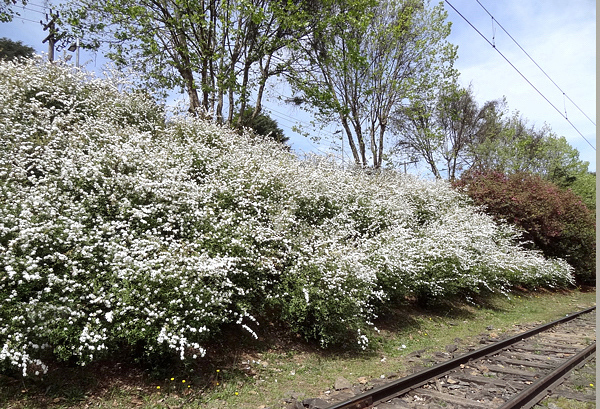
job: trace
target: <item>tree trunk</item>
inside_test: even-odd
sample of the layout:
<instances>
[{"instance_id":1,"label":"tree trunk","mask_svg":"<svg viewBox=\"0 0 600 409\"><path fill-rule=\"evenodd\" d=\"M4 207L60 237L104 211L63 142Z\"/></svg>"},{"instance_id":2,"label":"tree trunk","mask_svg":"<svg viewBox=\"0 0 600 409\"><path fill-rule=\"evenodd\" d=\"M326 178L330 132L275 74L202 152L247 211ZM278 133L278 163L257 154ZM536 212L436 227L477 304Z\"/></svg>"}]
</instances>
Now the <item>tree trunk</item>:
<instances>
[{"instance_id":1,"label":"tree trunk","mask_svg":"<svg viewBox=\"0 0 600 409\"><path fill-rule=\"evenodd\" d=\"M376 137L375 138L376 128L375 121L371 121L371 125L369 129L370 144L371 146L370 147L372 155L372 165L375 170L377 167L378 157L378 153Z\"/></svg>"},{"instance_id":2,"label":"tree trunk","mask_svg":"<svg viewBox=\"0 0 600 409\"><path fill-rule=\"evenodd\" d=\"M268 54L266 61L263 66L262 60L260 66L261 73L261 77L257 94L256 103L252 114L251 121L253 121L260 113L262 109L262 99L267 80L269 77L269 70L272 54Z\"/></svg>"},{"instance_id":3,"label":"tree trunk","mask_svg":"<svg viewBox=\"0 0 600 409\"><path fill-rule=\"evenodd\" d=\"M360 123L353 123L354 131L355 131L359 149L360 159L357 164L363 168L368 167L368 163L366 157L366 146L362 132L362 127L361 129Z\"/></svg>"},{"instance_id":4,"label":"tree trunk","mask_svg":"<svg viewBox=\"0 0 600 409\"><path fill-rule=\"evenodd\" d=\"M184 80L186 85L186 88L190 102L189 112L197 116L202 107L195 84L192 70L188 67L180 67L179 70L180 74ZM204 117L204 112L200 114Z\"/></svg>"},{"instance_id":5,"label":"tree trunk","mask_svg":"<svg viewBox=\"0 0 600 409\"><path fill-rule=\"evenodd\" d=\"M352 136L352 131L348 123L347 119L343 116L341 116L341 121L346 133L352 153L356 164L360 166L361 165L360 158L356 145Z\"/></svg>"},{"instance_id":6,"label":"tree trunk","mask_svg":"<svg viewBox=\"0 0 600 409\"><path fill-rule=\"evenodd\" d=\"M383 152L384 146L384 138L387 127L386 126L383 122L380 126L379 138L378 155L378 160L376 164L375 165L375 169L380 169L382 165Z\"/></svg>"}]
</instances>

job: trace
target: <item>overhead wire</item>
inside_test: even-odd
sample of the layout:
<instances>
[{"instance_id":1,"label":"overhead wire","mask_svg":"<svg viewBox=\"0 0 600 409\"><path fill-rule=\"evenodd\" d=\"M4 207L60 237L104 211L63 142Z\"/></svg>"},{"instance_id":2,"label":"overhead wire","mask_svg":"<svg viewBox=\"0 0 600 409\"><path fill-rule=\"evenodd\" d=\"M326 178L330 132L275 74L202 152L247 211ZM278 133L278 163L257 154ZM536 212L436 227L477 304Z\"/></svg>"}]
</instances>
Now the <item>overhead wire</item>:
<instances>
[{"instance_id":1,"label":"overhead wire","mask_svg":"<svg viewBox=\"0 0 600 409\"><path fill-rule=\"evenodd\" d=\"M22 9L33 13L36 13L44 15L48 14L46 12L34 9L31 9L26 7L22 7Z\"/></svg>"},{"instance_id":2,"label":"overhead wire","mask_svg":"<svg viewBox=\"0 0 600 409\"><path fill-rule=\"evenodd\" d=\"M503 53L484 35L464 16L451 4L449 0L445 0L446 3L462 18L493 48L497 51L518 74L547 102L561 115L590 146L593 150L597 150L585 137L573 123L536 87L533 84Z\"/></svg>"},{"instance_id":3,"label":"overhead wire","mask_svg":"<svg viewBox=\"0 0 600 409\"><path fill-rule=\"evenodd\" d=\"M294 123L304 125L311 128L319 133L319 136L324 133L326 137L337 138L335 134L340 131L334 132L327 131L321 130L317 130L314 124L293 117L268 107L265 109L267 109L271 112L273 117L281 119L285 121ZM343 145L341 154L342 158L342 162L347 160L351 162L354 160L347 151L345 153L343 150ZM327 152L314 145L310 140L310 138L306 138L308 143L321 153L326 154L331 154L331 151ZM281 124L284 126L290 130L290 131L295 132L291 127ZM277 93L280 97L285 97L283 94ZM342 145L343 143L343 136L342 138Z\"/></svg>"},{"instance_id":4,"label":"overhead wire","mask_svg":"<svg viewBox=\"0 0 600 409\"><path fill-rule=\"evenodd\" d=\"M316 130L314 125L310 123L291 116L274 109L269 106L264 106L264 110L269 112L270 116L284 121L289 123L296 124L305 125L311 128ZM325 155L332 155L334 152L324 150L318 146L313 143L310 138L304 138L308 144L309 144L317 151ZM291 126L278 122L278 125L283 127L294 133L297 133ZM321 130L317 130L319 134L323 133L328 134L325 136L334 136L334 134L330 132L324 132ZM256 103L251 97L251 102ZM297 149L296 149L305 153L302 149ZM278 95L283 96L279 92Z\"/></svg>"},{"instance_id":5,"label":"overhead wire","mask_svg":"<svg viewBox=\"0 0 600 409\"><path fill-rule=\"evenodd\" d=\"M314 126L307 122L299 120L280 112L269 107L265 107L265 110L269 111L270 115L274 117L282 120L288 122L296 124L302 124L310 126L312 129ZM309 143L313 148L321 153L326 155L331 154L331 152L325 151L319 147L314 144L309 138L305 138L307 143ZM291 126L284 124L279 123L280 126L287 128L290 132L295 132ZM331 134L327 132L328 135L333 135ZM318 132L321 133L321 131Z\"/></svg>"},{"instance_id":6,"label":"overhead wire","mask_svg":"<svg viewBox=\"0 0 600 409\"><path fill-rule=\"evenodd\" d=\"M315 130L320 134L324 134L328 137L335 137L335 134L331 132L322 130L317 130L314 124L298 119L276 110L269 107L265 108L270 111L274 117L279 118L285 121L306 126L311 128ZM309 140L309 143L318 150L323 153L326 153L317 147ZM289 126L288 129L293 130Z\"/></svg>"},{"instance_id":7,"label":"overhead wire","mask_svg":"<svg viewBox=\"0 0 600 409\"><path fill-rule=\"evenodd\" d=\"M31 2L27 2L27 6L33 6L44 9L49 9L49 6L41 5Z\"/></svg>"},{"instance_id":8,"label":"overhead wire","mask_svg":"<svg viewBox=\"0 0 600 409\"><path fill-rule=\"evenodd\" d=\"M495 22L521 50L540 70L557 88L582 114L595 126L597 125L592 119L588 117L582 109L561 89L556 83L526 51L494 17L482 4L479 0L476 0L479 5L480 5L492 19L492 22L496 21Z\"/></svg>"},{"instance_id":9,"label":"overhead wire","mask_svg":"<svg viewBox=\"0 0 600 409\"><path fill-rule=\"evenodd\" d=\"M26 5L21 6L21 8L26 9L31 6L40 9L44 10L43 11L37 10L28 9L30 10L38 12L47 12L47 10L50 10L50 7L43 6L28 2Z\"/></svg>"},{"instance_id":10,"label":"overhead wire","mask_svg":"<svg viewBox=\"0 0 600 409\"><path fill-rule=\"evenodd\" d=\"M26 18L20 16L16 16L12 18L14 19L12 20L20 20L29 22L39 24L40 22L41 21L36 21Z\"/></svg>"}]
</instances>

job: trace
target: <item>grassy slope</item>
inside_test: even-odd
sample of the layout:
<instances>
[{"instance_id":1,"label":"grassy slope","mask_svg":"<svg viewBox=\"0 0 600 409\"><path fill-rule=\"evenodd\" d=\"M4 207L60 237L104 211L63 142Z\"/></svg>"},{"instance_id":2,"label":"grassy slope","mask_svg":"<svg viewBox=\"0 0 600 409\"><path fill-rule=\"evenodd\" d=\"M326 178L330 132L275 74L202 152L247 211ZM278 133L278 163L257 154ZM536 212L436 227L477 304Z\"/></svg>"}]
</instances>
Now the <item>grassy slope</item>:
<instances>
[{"instance_id":1,"label":"grassy slope","mask_svg":"<svg viewBox=\"0 0 600 409\"><path fill-rule=\"evenodd\" d=\"M480 301L480 305L453 305L423 310L407 304L377 323L381 330L373 350L359 353L348 351L324 352L297 339L280 339L278 328L265 329L259 342L241 341L236 333L223 333L222 343L212 347L221 351L221 359L203 362L202 367L190 368L166 365L164 374L151 376L132 364L121 364L119 360L97 364L89 368L58 368L43 381L27 380L23 382L0 375L0 407L15 408L72 408L94 407L103 408L222 408L274 408L285 407L282 399L292 394L301 398L315 397L332 386L338 377L343 376L353 383L358 383L359 378L376 378L391 372L404 372L408 370L408 355L419 350L430 352L443 350L446 345L457 344L460 351L470 344L476 344L478 334L500 334L515 329L514 324L547 322L558 318L567 313L595 305L595 291L524 293L514 295L512 299L498 298Z\"/></svg>"}]
</instances>

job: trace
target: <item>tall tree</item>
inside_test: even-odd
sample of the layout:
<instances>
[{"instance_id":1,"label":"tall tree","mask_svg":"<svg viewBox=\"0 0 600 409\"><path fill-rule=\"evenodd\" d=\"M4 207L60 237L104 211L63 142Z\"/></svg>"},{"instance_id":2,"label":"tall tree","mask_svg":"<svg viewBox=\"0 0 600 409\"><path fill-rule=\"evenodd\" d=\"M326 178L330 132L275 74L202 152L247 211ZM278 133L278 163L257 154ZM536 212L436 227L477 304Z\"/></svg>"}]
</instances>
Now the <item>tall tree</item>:
<instances>
[{"instance_id":1,"label":"tall tree","mask_svg":"<svg viewBox=\"0 0 600 409\"><path fill-rule=\"evenodd\" d=\"M289 137L285 136L284 131L280 128L275 120L263 112L258 115L253 117L255 108L249 107L242 113L245 117L244 119L234 118L234 123L244 123L247 128L251 128L257 135L268 137L283 144L289 141Z\"/></svg>"},{"instance_id":2,"label":"tall tree","mask_svg":"<svg viewBox=\"0 0 600 409\"><path fill-rule=\"evenodd\" d=\"M0 39L0 60L4 59L8 60L12 60L20 57L23 58L29 58L33 56L35 52L33 48L25 45L20 41L14 41L4 37Z\"/></svg>"},{"instance_id":3,"label":"tall tree","mask_svg":"<svg viewBox=\"0 0 600 409\"><path fill-rule=\"evenodd\" d=\"M452 68L457 49L445 40L450 32L450 25L445 22L446 14L441 4L430 8L429 3L417 0L383 0L378 2L369 0L347 0L338 3L329 12L335 18L327 25L317 25L311 34L301 44L301 51L306 57L306 64L296 69L290 79L299 100L306 103L305 107L315 113L317 120L324 124L339 121L342 125L356 164L362 167L380 168L389 151L388 140L391 115L395 108L427 91L455 78L457 72Z\"/></svg>"},{"instance_id":4,"label":"tall tree","mask_svg":"<svg viewBox=\"0 0 600 409\"><path fill-rule=\"evenodd\" d=\"M97 49L102 45L110 47L107 56L120 66L132 68L140 73L146 84L156 89L172 89L179 86L187 92L192 112L200 112L221 122L231 123L236 112L244 112L251 94L256 98L254 116L260 113L262 97L268 78L281 72L285 65L283 48L303 33L302 16L305 11L295 3L263 0L99 0L76 0L66 11L73 35L83 38L83 46Z\"/></svg>"},{"instance_id":5,"label":"tall tree","mask_svg":"<svg viewBox=\"0 0 600 409\"><path fill-rule=\"evenodd\" d=\"M473 161L472 150L477 141L484 138L486 134L497 131L504 104L503 100L488 101L481 107L476 103L473 93L472 87L460 88L454 84L450 84L439 90L436 96L427 98L415 99L407 106L403 106L396 110L392 123L396 140L397 147L415 157L425 161L435 178L442 178L442 171L446 170L448 179L454 180L463 169L471 168Z\"/></svg>"},{"instance_id":6,"label":"tall tree","mask_svg":"<svg viewBox=\"0 0 600 409\"><path fill-rule=\"evenodd\" d=\"M435 97L415 98L407 105L396 109L392 124L396 137L396 147L425 162L435 178L442 178L442 171L446 171L448 179L453 180L459 176L461 171L471 169L482 172L494 171L506 174L523 173L536 174L563 187L569 187L578 177L584 180L589 164L580 160L578 151L569 145L564 137L559 137L546 125L540 128L531 125L517 111L509 116L505 98L489 101L480 106L475 101L472 88L460 89L451 84L439 90Z\"/></svg>"},{"instance_id":7,"label":"tall tree","mask_svg":"<svg viewBox=\"0 0 600 409\"><path fill-rule=\"evenodd\" d=\"M564 137L560 137L553 132L549 126L545 124L540 128L530 125L526 119L521 116L519 112L514 112L511 116L501 121L498 128L493 132L484 133L473 143L472 150L473 161L472 168L484 171L492 170L510 174L519 172L537 174L558 184L568 184L569 175L586 173L589 163L580 160L578 151L569 144Z\"/></svg>"},{"instance_id":8,"label":"tall tree","mask_svg":"<svg viewBox=\"0 0 600 409\"><path fill-rule=\"evenodd\" d=\"M586 205L592 211L595 216L596 212L596 172L587 172L585 173L576 174L575 176L566 187L571 189L574 193L578 195Z\"/></svg>"}]
</instances>

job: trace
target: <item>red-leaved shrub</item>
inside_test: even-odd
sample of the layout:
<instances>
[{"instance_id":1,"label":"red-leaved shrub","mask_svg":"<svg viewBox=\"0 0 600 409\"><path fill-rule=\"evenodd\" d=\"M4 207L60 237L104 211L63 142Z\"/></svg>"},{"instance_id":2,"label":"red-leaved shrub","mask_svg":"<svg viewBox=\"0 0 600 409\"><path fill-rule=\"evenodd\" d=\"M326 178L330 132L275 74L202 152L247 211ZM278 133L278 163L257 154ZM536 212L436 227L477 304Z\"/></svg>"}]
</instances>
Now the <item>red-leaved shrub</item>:
<instances>
[{"instance_id":1,"label":"red-leaved shrub","mask_svg":"<svg viewBox=\"0 0 600 409\"><path fill-rule=\"evenodd\" d=\"M498 219L503 219L523 229L523 246L540 250L548 257L562 258L574 266L576 281L581 284L595 284L595 219L593 214L577 195L569 190L562 190L552 183L536 175L520 173L508 175L497 172L467 172L459 180L453 183L455 187L462 189L473 199L476 204L485 206L485 211Z\"/></svg>"}]
</instances>

